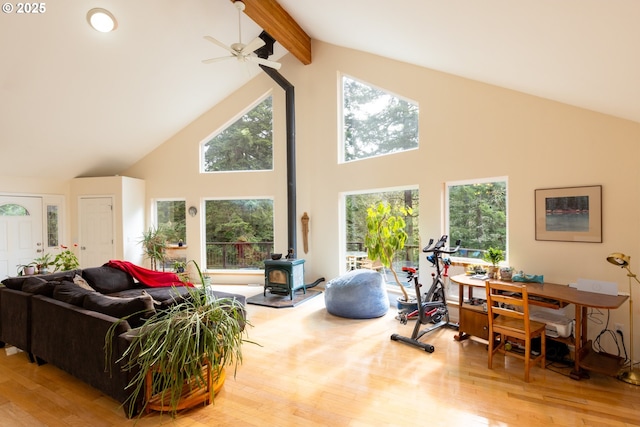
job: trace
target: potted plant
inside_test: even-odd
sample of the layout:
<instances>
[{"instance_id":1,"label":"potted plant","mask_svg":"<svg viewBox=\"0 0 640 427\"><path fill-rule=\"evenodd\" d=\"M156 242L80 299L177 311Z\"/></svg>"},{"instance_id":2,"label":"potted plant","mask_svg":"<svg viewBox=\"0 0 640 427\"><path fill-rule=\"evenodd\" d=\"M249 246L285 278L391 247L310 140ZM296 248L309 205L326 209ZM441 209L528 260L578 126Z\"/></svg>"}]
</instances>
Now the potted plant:
<instances>
[{"instance_id":1,"label":"potted plant","mask_svg":"<svg viewBox=\"0 0 640 427\"><path fill-rule=\"evenodd\" d=\"M170 233L166 226L161 226L157 227L151 227L146 231L143 232L140 242L142 244L145 255L150 261L152 270L158 270L159 266L163 266L167 247L167 237Z\"/></svg>"},{"instance_id":2,"label":"potted plant","mask_svg":"<svg viewBox=\"0 0 640 427\"><path fill-rule=\"evenodd\" d=\"M399 301L409 302L410 298L405 288L400 281L394 268L393 263L396 254L399 250L403 249L407 239L405 216L411 214L412 210L408 208L399 207L393 208L387 203L380 202L376 205L372 206L367 209L367 231L364 244L368 254L368 258L373 261L378 261L392 272L395 281L398 285L403 294Z\"/></svg>"},{"instance_id":3,"label":"potted plant","mask_svg":"<svg viewBox=\"0 0 640 427\"><path fill-rule=\"evenodd\" d=\"M38 274L47 274L49 271L49 266L54 264L53 256L49 253L45 253L39 257L35 258L33 262L37 268Z\"/></svg>"},{"instance_id":4,"label":"potted plant","mask_svg":"<svg viewBox=\"0 0 640 427\"><path fill-rule=\"evenodd\" d=\"M483 260L491 264L490 277L493 278L497 277L498 267L499 263L504 260L504 252L500 249L490 247L483 253Z\"/></svg>"},{"instance_id":5,"label":"potted plant","mask_svg":"<svg viewBox=\"0 0 640 427\"><path fill-rule=\"evenodd\" d=\"M244 338L246 322L244 306L234 298L213 298L207 291L207 286L192 288L189 297L150 317L132 335L131 343L120 359L125 370L131 370L134 374L128 386L132 393L124 404L130 416L152 409L168 412L174 417L179 410L198 404L212 402L215 394L223 384L225 377L225 366L234 365L234 371L242 360L241 345L246 342ZM112 352L111 345L117 322L109 330L105 339L105 353L108 361ZM195 261L189 261L193 263L203 284L203 274Z\"/></svg>"},{"instance_id":6,"label":"potted plant","mask_svg":"<svg viewBox=\"0 0 640 427\"><path fill-rule=\"evenodd\" d=\"M185 261L177 260L175 262L174 260L173 269L174 269L176 273L185 273L186 263Z\"/></svg>"},{"instance_id":7,"label":"potted plant","mask_svg":"<svg viewBox=\"0 0 640 427\"><path fill-rule=\"evenodd\" d=\"M55 266L54 272L59 271L67 271L76 269L79 267L79 263L78 259L73 251L66 246L60 244L62 251L56 255L53 261L53 265ZM74 247L77 247L77 244L74 244Z\"/></svg>"},{"instance_id":8,"label":"potted plant","mask_svg":"<svg viewBox=\"0 0 640 427\"><path fill-rule=\"evenodd\" d=\"M18 265L18 267L17 272L18 276L23 276L34 275L36 272L37 264L34 262L30 262L32 263Z\"/></svg>"}]
</instances>

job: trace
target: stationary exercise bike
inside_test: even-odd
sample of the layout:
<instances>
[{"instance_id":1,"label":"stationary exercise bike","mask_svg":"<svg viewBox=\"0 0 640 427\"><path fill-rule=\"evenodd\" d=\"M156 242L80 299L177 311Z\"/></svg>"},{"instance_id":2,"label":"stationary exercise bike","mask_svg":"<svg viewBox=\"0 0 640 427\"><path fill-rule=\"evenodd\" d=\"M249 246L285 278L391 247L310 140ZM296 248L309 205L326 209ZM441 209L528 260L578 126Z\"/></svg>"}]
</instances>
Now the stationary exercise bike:
<instances>
[{"instance_id":1,"label":"stationary exercise bike","mask_svg":"<svg viewBox=\"0 0 640 427\"><path fill-rule=\"evenodd\" d=\"M406 267L401 268L407 274L409 282L414 282L417 305L417 309L411 312L399 312L399 318L402 324L406 324L408 320L416 316L418 317L411 337L407 337L397 334L392 334L390 338L395 341L400 341L421 348L430 353L435 349L433 345L419 341L421 337L442 327L450 327L458 329L458 324L450 322L444 287L441 265L444 270L445 275L448 268L451 263L449 258L442 258L442 254L452 254L458 251L460 244L460 240L456 241L456 249L451 249L446 247L448 236L444 234L435 244L432 238L422 252L431 254L426 258L436 270L432 275L432 285L426 293L422 294L417 272L418 268ZM420 326L427 324L433 325L421 331Z\"/></svg>"}]
</instances>

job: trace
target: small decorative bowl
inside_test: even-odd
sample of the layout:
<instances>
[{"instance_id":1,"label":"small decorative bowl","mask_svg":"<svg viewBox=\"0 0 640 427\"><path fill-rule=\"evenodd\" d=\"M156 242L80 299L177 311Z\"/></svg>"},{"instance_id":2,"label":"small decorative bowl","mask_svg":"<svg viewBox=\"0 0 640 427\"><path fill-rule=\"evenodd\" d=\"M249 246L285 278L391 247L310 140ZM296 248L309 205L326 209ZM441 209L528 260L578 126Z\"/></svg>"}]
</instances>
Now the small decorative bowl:
<instances>
[{"instance_id":1,"label":"small decorative bowl","mask_svg":"<svg viewBox=\"0 0 640 427\"><path fill-rule=\"evenodd\" d=\"M278 260L282 258L282 254L280 253L273 253L270 255L272 260Z\"/></svg>"}]
</instances>

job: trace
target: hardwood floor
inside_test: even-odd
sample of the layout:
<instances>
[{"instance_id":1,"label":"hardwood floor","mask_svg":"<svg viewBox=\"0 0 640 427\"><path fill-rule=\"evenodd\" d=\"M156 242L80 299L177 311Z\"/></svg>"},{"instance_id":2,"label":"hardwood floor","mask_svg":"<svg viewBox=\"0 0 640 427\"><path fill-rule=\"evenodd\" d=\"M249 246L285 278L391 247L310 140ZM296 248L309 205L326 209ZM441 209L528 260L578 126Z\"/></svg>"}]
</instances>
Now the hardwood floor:
<instances>
[{"instance_id":1,"label":"hardwood floor","mask_svg":"<svg viewBox=\"0 0 640 427\"><path fill-rule=\"evenodd\" d=\"M322 295L293 308L276 309L249 305L249 339L261 345L246 344L243 348L244 360L234 379L231 374L212 405L184 412L176 420L157 414L147 415L137 421L137 426L333 426L466 426L619 426L640 425L640 388L623 383L615 379L593 374L590 379L575 381L567 377L569 369L551 366L547 369L532 368L530 384L524 383L522 361L497 357L492 371L487 368L486 345L475 341L455 342L453 330L440 329L422 339L435 346L435 353L429 353L389 339L392 332L410 336L413 324L403 325L394 319L395 309L379 319L357 320L334 317L326 312ZM25 353L10 354L13 348L0 352L0 426L133 426L136 422L125 418L118 403L51 365L38 366L29 362ZM226 286L218 288L251 296L261 292L261 287Z\"/></svg>"}]
</instances>

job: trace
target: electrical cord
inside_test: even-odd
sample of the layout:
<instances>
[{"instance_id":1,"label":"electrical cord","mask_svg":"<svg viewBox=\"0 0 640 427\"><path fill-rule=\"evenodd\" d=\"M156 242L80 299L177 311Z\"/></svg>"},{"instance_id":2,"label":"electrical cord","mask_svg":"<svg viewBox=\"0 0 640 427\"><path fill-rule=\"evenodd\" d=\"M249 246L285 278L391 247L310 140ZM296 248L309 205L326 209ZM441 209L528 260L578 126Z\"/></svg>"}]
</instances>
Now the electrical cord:
<instances>
[{"instance_id":1,"label":"electrical cord","mask_svg":"<svg viewBox=\"0 0 640 427\"><path fill-rule=\"evenodd\" d=\"M555 361L549 362L544 366L548 369L553 372L570 378L570 373L574 367L574 361L572 360L566 359L562 361Z\"/></svg>"},{"instance_id":2,"label":"electrical cord","mask_svg":"<svg viewBox=\"0 0 640 427\"><path fill-rule=\"evenodd\" d=\"M602 311L598 310L600 309L591 308L588 313L587 316L587 320L591 321L595 324L602 325L602 320L598 317L595 316L602 315L603 315Z\"/></svg>"},{"instance_id":3,"label":"electrical cord","mask_svg":"<svg viewBox=\"0 0 640 427\"><path fill-rule=\"evenodd\" d=\"M624 338L621 331L614 331L609 329L610 315L610 310L607 310L606 315L606 320L603 328L593 341L593 350L600 352L606 352L602 345L603 339L607 337L611 338L617 349L617 356L621 357L622 353L621 346L624 353L625 362L628 359ZM592 310L592 311L588 316L591 321L598 324L603 324L602 320L596 317L593 312L596 311L600 314L605 314L598 310ZM618 338L619 334L621 338L620 342Z\"/></svg>"},{"instance_id":4,"label":"electrical cord","mask_svg":"<svg viewBox=\"0 0 640 427\"><path fill-rule=\"evenodd\" d=\"M622 343L622 347L624 351L625 361L625 365L628 359L628 357L626 347L624 340L624 336L622 332L623 331L617 330L617 334L620 335L621 343ZM632 363L632 362L633 361L629 362Z\"/></svg>"}]
</instances>

